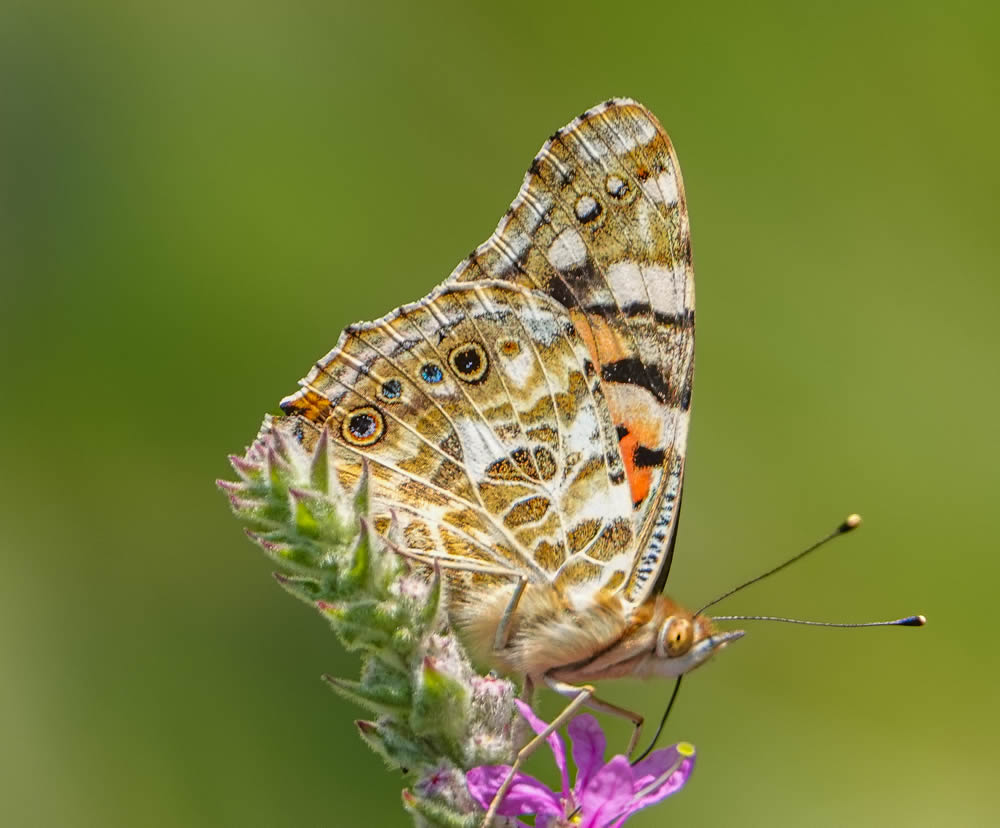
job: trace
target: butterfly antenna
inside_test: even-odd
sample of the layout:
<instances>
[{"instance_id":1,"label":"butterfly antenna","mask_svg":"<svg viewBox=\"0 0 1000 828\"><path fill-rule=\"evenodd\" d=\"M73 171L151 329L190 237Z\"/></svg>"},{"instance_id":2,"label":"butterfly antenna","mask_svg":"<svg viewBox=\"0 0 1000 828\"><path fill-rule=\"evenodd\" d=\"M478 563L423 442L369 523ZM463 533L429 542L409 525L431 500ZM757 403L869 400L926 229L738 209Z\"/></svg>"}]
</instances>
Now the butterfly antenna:
<instances>
[{"instance_id":1,"label":"butterfly antenna","mask_svg":"<svg viewBox=\"0 0 1000 828\"><path fill-rule=\"evenodd\" d=\"M804 625L815 626L845 628L875 627L888 626L911 626L916 627L923 626L928 622L924 615L913 615L889 621L850 623L825 622L770 616L740 615L731 615L729 616L713 616L712 621L723 620L721 621L740 620L771 621Z\"/></svg>"},{"instance_id":2,"label":"butterfly antenna","mask_svg":"<svg viewBox=\"0 0 1000 828\"><path fill-rule=\"evenodd\" d=\"M676 681L667 706L662 716L656 731L648 747L638 756L634 759L629 761L632 767L647 757L654 748L664 728L666 722L677 697L683 676L679 675Z\"/></svg>"},{"instance_id":3,"label":"butterfly antenna","mask_svg":"<svg viewBox=\"0 0 1000 828\"><path fill-rule=\"evenodd\" d=\"M695 615L701 615L707 609L717 604L734 594L773 575L800 560L812 552L818 549L830 541L857 528L862 522L860 515L856 514L851 514L834 530L802 551L782 563L763 573L731 589L704 605Z\"/></svg>"}]
</instances>

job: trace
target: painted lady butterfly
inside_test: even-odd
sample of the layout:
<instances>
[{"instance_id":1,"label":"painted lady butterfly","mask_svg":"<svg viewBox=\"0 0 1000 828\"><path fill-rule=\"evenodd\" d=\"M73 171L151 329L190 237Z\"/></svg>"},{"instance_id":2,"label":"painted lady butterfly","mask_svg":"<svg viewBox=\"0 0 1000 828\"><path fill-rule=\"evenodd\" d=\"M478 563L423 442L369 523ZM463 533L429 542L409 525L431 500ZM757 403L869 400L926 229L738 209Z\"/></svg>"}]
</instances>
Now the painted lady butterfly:
<instances>
[{"instance_id":1,"label":"painted lady butterfly","mask_svg":"<svg viewBox=\"0 0 1000 828\"><path fill-rule=\"evenodd\" d=\"M617 676L678 676L696 667L742 632L715 633L708 618L694 615L660 593L669 572L679 515L694 366L694 286L688 217L678 160L667 134L652 114L633 100L613 99L584 113L549 139L531 164L520 191L493 234L429 295L374 322L348 326L335 347L301 382L301 390L283 400L279 427L311 447L327 427L344 484L358 480L364 460L370 469L375 529L384 533L395 515L402 554L443 572L450 616L477 654L504 672L519 673L532 685L541 681L573 700L555 726L583 705L624 716L635 724L633 747L643 718L597 698L586 681Z\"/></svg>"}]
</instances>

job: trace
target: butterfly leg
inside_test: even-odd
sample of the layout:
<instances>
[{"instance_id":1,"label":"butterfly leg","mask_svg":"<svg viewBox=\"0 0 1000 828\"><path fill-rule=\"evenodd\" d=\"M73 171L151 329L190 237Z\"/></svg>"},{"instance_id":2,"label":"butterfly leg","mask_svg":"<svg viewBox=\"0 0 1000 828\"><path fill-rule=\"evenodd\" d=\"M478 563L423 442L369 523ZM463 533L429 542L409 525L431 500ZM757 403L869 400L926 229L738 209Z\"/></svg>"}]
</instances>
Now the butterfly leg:
<instances>
[{"instance_id":1,"label":"butterfly leg","mask_svg":"<svg viewBox=\"0 0 1000 828\"><path fill-rule=\"evenodd\" d=\"M509 638L511 626L516 608L527 584L527 578L521 576L518 580L511 598L506 607L496 630L493 647L495 653L506 649Z\"/></svg>"},{"instance_id":2,"label":"butterfly leg","mask_svg":"<svg viewBox=\"0 0 1000 828\"><path fill-rule=\"evenodd\" d=\"M534 683L530 675L525 675L520 696L521 700L527 704L531 705L533 701L535 688Z\"/></svg>"},{"instance_id":3,"label":"butterfly leg","mask_svg":"<svg viewBox=\"0 0 1000 828\"><path fill-rule=\"evenodd\" d=\"M593 688L589 686L581 687L556 680L550 677L546 677L546 682L551 689L566 697L573 698L579 694L583 688L590 691L582 704L588 708L623 718L631 722L633 726L633 730L625 756L632 755L639 741L644 721L644 717L637 713L607 702L593 694Z\"/></svg>"},{"instance_id":4,"label":"butterfly leg","mask_svg":"<svg viewBox=\"0 0 1000 828\"><path fill-rule=\"evenodd\" d=\"M575 687L558 683L566 688L570 688L577 694L556 718L540 733L520 749L504 781L491 802L485 818L482 824L482 828L488 828L496 816L499 807L514 781L515 777L524 761L539 747L544 744L547 737L560 728L583 706L587 704L594 691L593 687L589 686ZM546 678L547 683L552 683Z\"/></svg>"}]
</instances>

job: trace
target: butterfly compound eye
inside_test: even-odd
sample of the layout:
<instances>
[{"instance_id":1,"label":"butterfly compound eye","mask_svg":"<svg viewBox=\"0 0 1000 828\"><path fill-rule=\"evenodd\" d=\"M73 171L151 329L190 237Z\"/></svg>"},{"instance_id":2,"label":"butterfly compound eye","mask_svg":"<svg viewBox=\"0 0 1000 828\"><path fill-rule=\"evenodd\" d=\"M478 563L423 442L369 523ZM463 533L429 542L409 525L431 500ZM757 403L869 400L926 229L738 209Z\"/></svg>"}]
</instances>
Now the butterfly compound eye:
<instances>
[{"instance_id":1,"label":"butterfly compound eye","mask_svg":"<svg viewBox=\"0 0 1000 828\"><path fill-rule=\"evenodd\" d=\"M691 648L693 641L693 625L689 618L670 616L663 624L657 637L656 652L660 658L670 658L684 655Z\"/></svg>"}]
</instances>

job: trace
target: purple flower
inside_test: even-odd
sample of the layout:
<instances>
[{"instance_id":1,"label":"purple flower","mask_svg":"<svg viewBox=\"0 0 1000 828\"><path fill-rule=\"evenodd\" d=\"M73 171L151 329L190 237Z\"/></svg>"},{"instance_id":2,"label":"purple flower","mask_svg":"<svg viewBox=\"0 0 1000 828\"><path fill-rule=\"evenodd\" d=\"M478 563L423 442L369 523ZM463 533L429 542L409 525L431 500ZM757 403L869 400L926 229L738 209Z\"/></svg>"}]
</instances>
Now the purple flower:
<instances>
[{"instance_id":1,"label":"purple flower","mask_svg":"<svg viewBox=\"0 0 1000 828\"><path fill-rule=\"evenodd\" d=\"M575 828L620 828L632 814L673 794L682 788L693 770L695 755L694 746L684 742L654 752L632 767L625 755L617 755L604 764L606 739L595 718L585 714L572 719L568 726L573 759L577 769L576 783L570 788L565 749L561 738L556 732L547 737L561 775L561 793L552 790L531 776L518 772L497 813L502 816L536 815L536 828L571 825ZM473 767L467 774L467 785L472 797L486 810L510 771L510 765ZM522 715L537 734L543 732L548 724L538 718L527 704L515 700ZM517 820L517 825L528 828L527 824Z\"/></svg>"}]
</instances>

